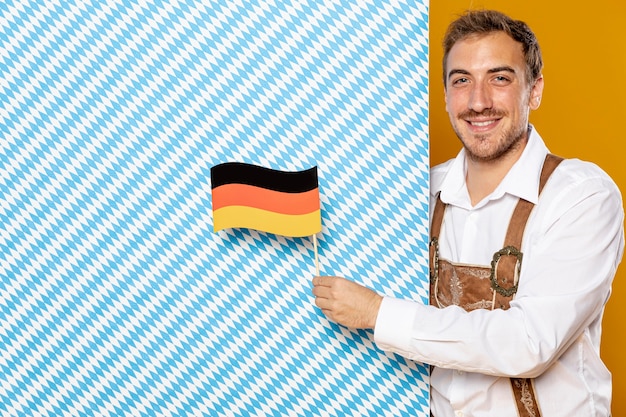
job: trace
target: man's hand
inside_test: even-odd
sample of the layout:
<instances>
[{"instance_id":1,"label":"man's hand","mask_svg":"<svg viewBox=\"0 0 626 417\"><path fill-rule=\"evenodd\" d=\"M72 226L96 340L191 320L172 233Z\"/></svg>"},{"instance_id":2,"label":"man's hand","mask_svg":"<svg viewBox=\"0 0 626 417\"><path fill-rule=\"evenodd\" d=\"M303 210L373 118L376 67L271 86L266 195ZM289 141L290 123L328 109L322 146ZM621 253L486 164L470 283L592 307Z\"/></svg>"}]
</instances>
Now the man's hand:
<instances>
[{"instance_id":1,"label":"man's hand","mask_svg":"<svg viewBox=\"0 0 626 417\"><path fill-rule=\"evenodd\" d=\"M313 278L313 293L315 296L315 303L329 319L347 327L361 329L374 329L380 305L382 301L382 297L375 292L361 285L341 277L327 276L318 276Z\"/></svg>"}]
</instances>

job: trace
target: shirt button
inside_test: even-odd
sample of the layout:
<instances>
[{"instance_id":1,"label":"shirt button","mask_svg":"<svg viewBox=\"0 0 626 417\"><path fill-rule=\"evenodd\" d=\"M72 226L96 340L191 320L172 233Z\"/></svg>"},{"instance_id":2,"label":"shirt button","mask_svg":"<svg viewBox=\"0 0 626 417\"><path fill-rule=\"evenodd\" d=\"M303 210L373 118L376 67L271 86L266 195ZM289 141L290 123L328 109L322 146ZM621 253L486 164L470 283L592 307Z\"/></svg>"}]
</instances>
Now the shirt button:
<instances>
[{"instance_id":1,"label":"shirt button","mask_svg":"<svg viewBox=\"0 0 626 417\"><path fill-rule=\"evenodd\" d=\"M463 411L457 410L455 413L456 416L459 417L463 417L464 414Z\"/></svg>"},{"instance_id":2,"label":"shirt button","mask_svg":"<svg viewBox=\"0 0 626 417\"><path fill-rule=\"evenodd\" d=\"M459 370L458 372L457 370L457 374L462 376L463 374L464 376L464 371Z\"/></svg>"}]
</instances>

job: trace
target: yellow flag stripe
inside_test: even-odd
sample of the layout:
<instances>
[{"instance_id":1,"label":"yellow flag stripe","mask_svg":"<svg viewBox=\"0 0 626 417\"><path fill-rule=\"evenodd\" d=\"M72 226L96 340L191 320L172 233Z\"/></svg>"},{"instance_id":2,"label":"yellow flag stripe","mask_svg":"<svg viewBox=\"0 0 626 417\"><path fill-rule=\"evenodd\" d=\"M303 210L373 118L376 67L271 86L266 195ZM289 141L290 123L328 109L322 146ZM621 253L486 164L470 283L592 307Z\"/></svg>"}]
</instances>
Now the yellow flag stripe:
<instances>
[{"instance_id":1,"label":"yellow flag stripe","mask_svg":"<svg viewBox=\"0 0 626 417\"><path fill-rule=\"evenodd\" d=\"M321 221L321 211L317 210L307 214L297 215L282 214L245 206L228 206L213 211L214 232L227 228L249 228L261 231L285 236L296 237L300 237L309 236L320 232L322 228Z\"/></svg>"}]
</instances>

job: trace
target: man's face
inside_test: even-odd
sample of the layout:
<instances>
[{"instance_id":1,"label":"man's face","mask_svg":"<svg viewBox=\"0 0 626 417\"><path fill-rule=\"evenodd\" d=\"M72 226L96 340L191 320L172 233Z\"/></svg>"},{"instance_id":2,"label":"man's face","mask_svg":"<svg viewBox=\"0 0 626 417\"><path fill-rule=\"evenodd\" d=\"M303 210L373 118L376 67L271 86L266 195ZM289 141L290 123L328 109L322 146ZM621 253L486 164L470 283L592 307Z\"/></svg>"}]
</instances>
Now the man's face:
<instances>
[{"instance_id":1,"label":"man's face","mask_svg":"<svg viewBox=\"0 0 626 417\"><path fill-rule=\"evenodd\" d=\"M453 128L462 142L469 157L477 161L493 161L514 150L521 150L526 142L529 110L538 108L543 88L543 77L537 79L532 87L528 85L526 79L526 65L522 49L522 45L503 32L494 32L486 35L472 36L456 43L451 49L447 59L445 96L446 106Z\"/></svg>"}]
</instances>

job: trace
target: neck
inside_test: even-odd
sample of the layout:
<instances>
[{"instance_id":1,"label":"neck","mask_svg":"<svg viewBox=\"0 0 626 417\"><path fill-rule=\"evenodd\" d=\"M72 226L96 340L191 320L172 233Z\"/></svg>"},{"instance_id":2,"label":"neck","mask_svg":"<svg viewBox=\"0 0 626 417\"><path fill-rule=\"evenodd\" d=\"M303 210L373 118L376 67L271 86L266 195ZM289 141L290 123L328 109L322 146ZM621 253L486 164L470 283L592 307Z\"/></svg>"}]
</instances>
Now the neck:
<instances>
[{"instance_id":1,"label":"neck","mask_svg":"<svg viewBox=\"0 0 626 417\"><path fill-rule=\"evenodd\" d=\"M467 158L466 186L469 194L472 206L474 206L494 191L520 157L525 147L526 140L516 149L512 149L508 152L495 160L487 161L478 160Z\"/></svg>"}]
</instances>

